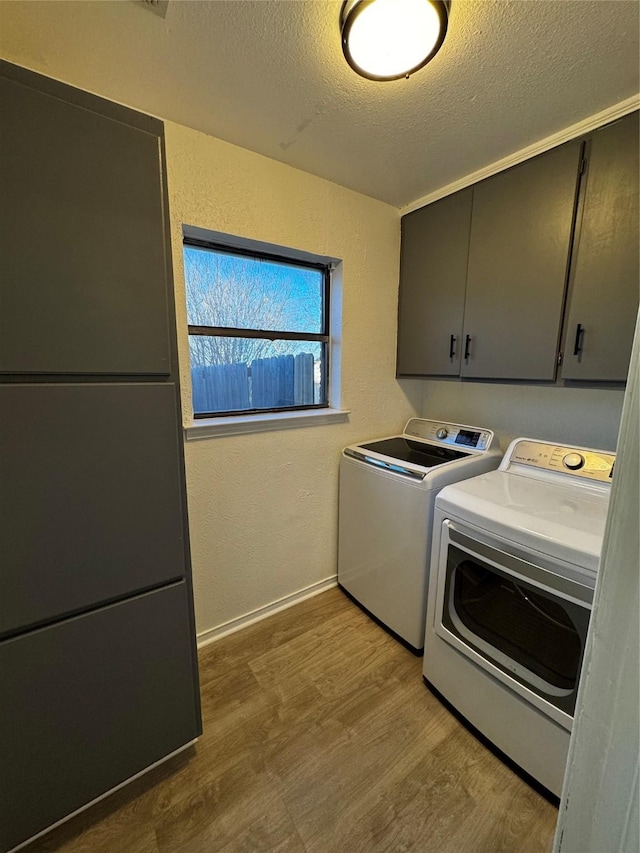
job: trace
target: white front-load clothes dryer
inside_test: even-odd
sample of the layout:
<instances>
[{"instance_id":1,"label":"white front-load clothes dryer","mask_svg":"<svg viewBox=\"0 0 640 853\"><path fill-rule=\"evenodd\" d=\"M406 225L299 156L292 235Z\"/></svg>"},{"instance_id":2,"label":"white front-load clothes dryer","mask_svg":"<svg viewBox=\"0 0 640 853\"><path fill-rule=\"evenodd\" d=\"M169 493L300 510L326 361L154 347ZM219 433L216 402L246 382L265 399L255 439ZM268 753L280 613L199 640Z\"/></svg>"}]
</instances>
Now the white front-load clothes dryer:
<instances>
[{"instance_id":1,"label":"white front-load clothes dryer","mask_svg":"<svg viewBox=\"0 0 640 853\"><path fill-rule=\"evenodd\" d=\"M338 585L377 621L414 652L420 654L423 650L432 524L435 498L439 490L445 486L496 468L501 458L498 442L491 430L447 422L414 418L407 423L404 433L345 448L340 463L339 508Z\"/></svg>"},{"instance_id":2,"label":"white front-load clothes dryer","mask_svg":"<svg viewBox=\"0 0 640 853\"><path fill-rule=\"evenodd\" d=\"M554 795L560 797L614 469L614 453L523 438L512 441L498 469L441 490L436 501L423 671L425 681L494 746Z\"/></svg>"}]
</instances>

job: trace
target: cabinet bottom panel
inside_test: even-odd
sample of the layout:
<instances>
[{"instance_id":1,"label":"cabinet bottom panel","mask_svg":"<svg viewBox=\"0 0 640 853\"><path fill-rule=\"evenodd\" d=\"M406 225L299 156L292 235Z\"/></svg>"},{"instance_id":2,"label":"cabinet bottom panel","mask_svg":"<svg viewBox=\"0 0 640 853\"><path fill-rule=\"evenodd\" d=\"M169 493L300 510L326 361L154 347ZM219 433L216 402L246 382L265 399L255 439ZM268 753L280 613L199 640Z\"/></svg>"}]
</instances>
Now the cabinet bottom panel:
<instances>
[{"instance_id":1,"label":"cabinet bottom panel","mask_svg":"<svg viewBox=\"0 0 640 853\"><path fill-rule=\"evenodd\" d=\"M0 643L0 682L3 686L0 702L0 767L0 852L8 851L192 741L201 733L195 664L187 591L184 581L145 595Z\"/></svg>"}]
</instances>

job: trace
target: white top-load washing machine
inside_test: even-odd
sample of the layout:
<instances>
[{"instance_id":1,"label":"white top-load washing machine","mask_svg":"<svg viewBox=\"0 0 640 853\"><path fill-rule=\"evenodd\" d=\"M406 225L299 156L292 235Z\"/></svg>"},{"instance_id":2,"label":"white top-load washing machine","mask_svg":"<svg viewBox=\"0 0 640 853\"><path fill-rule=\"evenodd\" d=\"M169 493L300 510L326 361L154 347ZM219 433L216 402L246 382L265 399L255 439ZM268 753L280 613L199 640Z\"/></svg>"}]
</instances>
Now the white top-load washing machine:
<instances>
[{"instance_id":1,"label":"white top-load washing machine","mask_svg":"<svg viewBox=\"0 0 640 853\"><path fill-rule=\"evenodd\" d=\"M512 441L498 469L442 490L436 501L423 671L425 680L495 746L553 794L560 797L578 685L604 531L615 458L612 453L522 438Z\"/></svg>"},{"instance_id":2,"label":"white top-load washing machine","mask_svg":"<svg viewBox=\"0 0 640 853\"><path fill-rule=\"evenodd\" d=\"M424 640L427 586L435 494L444 486L498 467L501 456L497 440L491 430L446 422L415 418L407 423L404 433L344 448L340 465L338 569L338 585L355 601L414 652L421 654Z\"/></svg>"}]
</instances>

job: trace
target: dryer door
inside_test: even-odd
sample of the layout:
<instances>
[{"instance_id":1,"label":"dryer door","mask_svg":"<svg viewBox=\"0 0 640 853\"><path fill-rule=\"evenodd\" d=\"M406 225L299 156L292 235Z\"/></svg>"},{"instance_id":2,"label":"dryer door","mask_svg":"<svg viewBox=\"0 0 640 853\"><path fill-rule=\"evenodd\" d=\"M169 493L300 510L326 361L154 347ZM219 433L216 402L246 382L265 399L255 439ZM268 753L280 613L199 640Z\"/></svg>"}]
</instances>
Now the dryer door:
<instances>
[{"instance_id":1,"label":"dryer door","mask_svg":"<svg viewBox=\"0 0 640 853\"><path fill-rule=\"evenodd\" d=\"M509 551L509 543L501 540L490 545L478 539L471 529L447 520L444 524L437 598L436 631L440 637L468 656L518 693L569 728L573 714L593 594L591 587L565 576L558 565L555 571L540 564L545 559L537 554L528 560Z\"/></svg>"}]
</instances>

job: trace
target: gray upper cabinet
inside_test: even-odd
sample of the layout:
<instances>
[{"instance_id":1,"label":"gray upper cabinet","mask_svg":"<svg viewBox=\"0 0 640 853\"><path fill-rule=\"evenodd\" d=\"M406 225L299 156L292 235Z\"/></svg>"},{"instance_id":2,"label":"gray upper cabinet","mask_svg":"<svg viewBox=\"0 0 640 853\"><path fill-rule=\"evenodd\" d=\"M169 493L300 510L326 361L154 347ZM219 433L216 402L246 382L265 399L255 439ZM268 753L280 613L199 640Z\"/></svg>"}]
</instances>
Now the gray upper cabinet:
<instances>
[{"instance_id":1,"label":"gray upper cabinet","mask_svg":"<svg viewBox=\"0 0 640 853\"><path fill-rule=\"evenodd\" d=\"M405 216L402 220L401 290L399 307L397 372L402 375L430 374L448 376L459 375L469 239L471 220L472 188L468 188Z\"/></svg>"},{"instance_id":2,"label":"gray upper cabinet","mask_svg":"<svg viewBox=\"0 0 640 853\"><path fill-rule=\"evenodd\" d=\"M553 380L556 374L558 349L582 147L582 142L575 140L483 181L474 188L464 322L463 356L460 375L471 378L535 380Z\"/></svg>"},{"instance_id":3,"label":"gray upper cabinet","mask_svg":"<svg viewBox=\"0 0 640 853\"><path fill-rule=\"evenodd\" d=\"M639 128L637 112L592 133L589 141L588 162L581 220L576 238L572 269L562 377L569 380L624 381L627 375L639 297Z\"/></svg>"},{"instance_id":4,"label":"gray upper cabinet","mask_svg":"<svg viewBox=\"0 0 640 853\"><path fill-rule=\"evenodd\" d=\"M81 93L76 103L70 103L60 91L67 89L54 81L32 88L33 76L0 62L0 197L12 201L2 206L0 225L0 373L41 374L169 374L170 368L167 298L167 272L161 149L162 124L156 120Z\"/></svg>"},{"instance_id":5,"label":"gray upper cabinet","mask_svg":"<svg viewBox=\"0 0 640 853\"><path fill-rule=\"evenodd\" d=\"M582 155L583 141L572 141L403 217L400 298L398 322L398 375L459 376L464 378L548 381L555 379Z\"/></svg>"}]
</instances>

